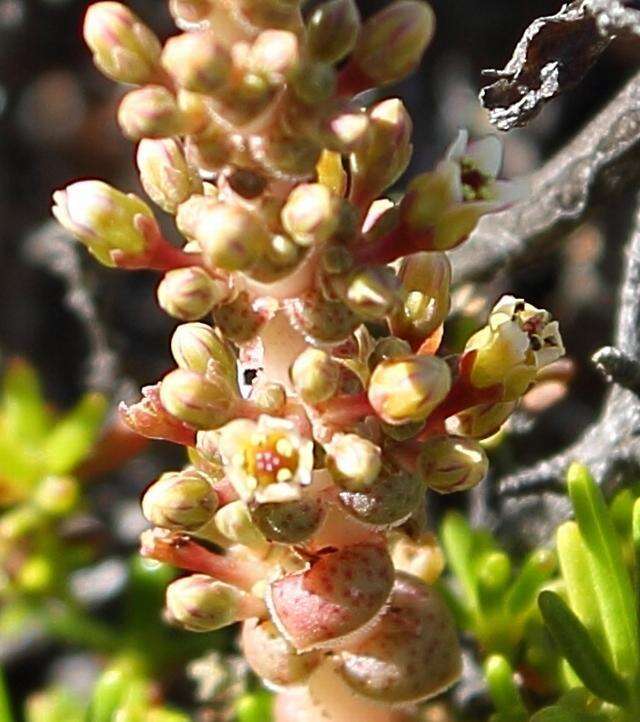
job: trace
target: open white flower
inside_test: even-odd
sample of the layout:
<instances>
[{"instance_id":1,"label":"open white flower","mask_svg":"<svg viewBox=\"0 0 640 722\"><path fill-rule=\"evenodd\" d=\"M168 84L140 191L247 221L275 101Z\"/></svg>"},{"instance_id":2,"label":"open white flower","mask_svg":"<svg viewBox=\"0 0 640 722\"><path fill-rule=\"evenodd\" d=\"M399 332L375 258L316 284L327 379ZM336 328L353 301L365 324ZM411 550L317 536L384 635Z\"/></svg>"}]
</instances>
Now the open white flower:
<instances>
[{"instance_id":1,"label":"open white flower","mask_svg":"<svg viewBox=\"0 0 640 722\"><path fill-rule=\"evenodd\" d=\"M313 440L301 436L292 422L262 414L257 421L246 419L236 419L218 430L219 438L219 452L223 460L228 479L244 502L255 501L259 503L275 503L292 501L300 498L302 487L310 484L313 467Z\"/></svg>"},{"instance_id":2,"label":"open white flower","mask_svg":"<svg viewBox=\"0 0 640 722\"><path fill-rule=\"evenodd\" d=\"M552 320L550 313L512 296L503 296L495 306L490 315L488 325L472 336L466 344L465 351L478 351L471 373L471 381L474 386L483 388L502 383L506 400L512 400L524 393L540 369L561 357L565 351L557 322Z\"/></svg>"},{"instance_id":3,"label":"open white flower","mask_svg":"<svg viewBox=\"0 0 640 722\"><path fill-rule=\"evenodd\" d=\"M486 206L484 213L497 210L521 199L526 192L528 185L524 180L497 180L503 161L504 149L502 141L496 136L488 136L479 140L470 142L468 130L462 129L446 154L446 158L440 166L448 166L452 174L451 183L455 191L454 195L460 202L482 204Z\"/></svg>"}]
</instances>

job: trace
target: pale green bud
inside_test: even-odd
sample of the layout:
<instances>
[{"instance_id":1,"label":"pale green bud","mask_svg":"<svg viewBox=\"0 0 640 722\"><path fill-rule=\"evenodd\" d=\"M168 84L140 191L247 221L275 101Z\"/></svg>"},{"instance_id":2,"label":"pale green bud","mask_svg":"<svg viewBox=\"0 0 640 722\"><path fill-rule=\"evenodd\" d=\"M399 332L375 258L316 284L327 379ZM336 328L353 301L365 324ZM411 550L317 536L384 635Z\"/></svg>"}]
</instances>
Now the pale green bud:
<instances>
[{"instance_id":1,"label":"pale green bud","mask_svg":"<svg viewBox=\"0 0 640 722\"><path fill-rule=\"evenodd\" d=\"M468 438L443 435L428 439L422 446L418 461L417 473L428 487L440 493L449 493L471 488L479 483L485 477L488 470L488 460L483 448L477 441Z\"/></svg>"},{"instance_id":2,"label":"pale green bud","mask_svg":"<svg viewBox=\"0 0 640 722\"><path fill-rule=\"evenodd\" d=\"M483 439L489 437L498 432L517 406L517 402L501 402L497 403L478 405L464 410L447 421L447 429L454 433L478 439Z\"/></svg>"},{"instance_id":3,"label":"pale green bud","mask_svg":"<svg viewBox=\"0 0 640 722\"><path fill-rule=\"evenodd\" d=\"M103 264L109 266L117 266L117 260L113 254L120 254L130 257L143 256L147 249L147 240L140 226L139 221L141 217L154 220L153 214L148 206L140 199L132 194L125 194L100 180L74 182L64 190L55 192L53 196L54 205L52 211L57 220L83 244Z\"/></svg>"},{"instance_id":4,"label":"pale green bud","mask_svg":"<svg viewBox=\"0 0 640 722\"><path fill-rule=\"evenodd\" d=\"M213 93L227 83L232 69L232 62L229 52L223 44L216 39L212 32L204 30L188 32L171 38L167 41L163 49L161 61L164 68L172 77L178 85L190 91L201 93Z\"/></svg>"},{"instance_id":5,"label":"pale green bud","mask_svg":"<svg viewBox=\"0 0 640 722\"><path fill-rule=\"evenodd\" d=\"M299 67L291 79L291 87L303 102L310 105L316 105L329 100L335 93L337 78L337 73L332 65L320 62L307 62Z\"/></svg>"},{"instance_id":6,"label":"pale green bud","mask_svg":"<svg viewBox=\"0 0 640 722\"><path fill-rule=\"evenodd\" d=\"M211 484L206 477L195 469L186 469L179 472L164 473L158 480L149 487L142 499L142 510L145 517L149 522L157 526L177 531L194 531L207 523L212 519L218 505L218 498Z\"/></svg>"},{"instance_id":7,"label":"pale green bud","mask_svg":"<svg viewBox=\"0 0 640 722\"><path fill-rule=\"evenodd\" d=\"M211 0L170 0L169 7L172 16L179 27L184 29L202 22L206 20L212 11L212 5Z\"/></svg>"},{"instance_id":8,"label":"pale green bud","mask_svg":"<svg viewBox=\"0 0 640 722\"><path fill-rule=\"evenodd\" d=\"M396 335L418 343L422 341L440 326L445 320L449 310L450 302L451 265L446 254L438 252L421 252L405 257L400 264L398 275L404 294L404 303L399 305L393 310L388 319L390 330Z\"/></svg>"},{"instance_id":9,"label":"pale green bud","mask_svg":"<svg viewBox=\"0 0 640 722\"><path fill-rule=\"evenodd\" d=\"M303 246L310 246L314 244L319 244L329 239L336 229L339 221L339 213L340 199L332 194L329 188L324 185L316 183L298 185L290 194L281 214L282 222L285 229L297 243Z\"/></svg>"},{"instance_id":10,"label":"pale green bud","mask_svg":"<svg viewBox=\"0 0 640 722\"><path fill-rule=\"evenodd\" d=\"M141 182L146 192L153 201L166 212L175 214L179 205L183 203L194 194L201 193L203 189L201 180L196 171L186 160L181 144L176 140L171 138L157 139L145 139L140 142L137 152L137 161Z\"/></svg>"},{"instance_id":11,"label":"pale green bud","mask_svg":"<svg viewBox=\"0 0 640 722\"><path fill-rule=\"evenodd\" d=\"M354 202L362 203L363 199L372 200L395 182L406 169L412 153L411 137L413 126L410 116L401 100L394 98L383 101L374 106L369 113L369 139L354 151L350 161L352 174L350 196Z\"/></svg>"},{"instance_id":12,"label":"pale green bud","mask_svg":"<svg viewBox=\"0 0 640 722\"><path fill-rule=\"evenodd\" d=\"M309 51L314 58L327 63L336 63L345 58L353 49L356 43L361 24L360 14L354 0L331 0L318 6L311 15L307 24L307 41Z\"/></svg>"},{"instance_id":13,"label":"pale green bud","mask_svg":"<svg viewBox=\"0 0 640 722\"><path fill-rule=\"evenodd\" d=\"M368 364L370 369L374 369L381 362L388 359L411 355L411 347L407 342L402 339L391 336L378 339L368 359Z\"/></svg>"},{"instance_id":14,"label":"pale green bud","mask_svg":"<svg viewBox=\"0 0 640 722\"><path fill-rule=\"evenodd\" d=\"M269 541L284 544L297 544L307 540L317 531L324 517L323 505L313 498L303 498L295 501L275 503L263 503L252 506L251 512L253 520L260 530Z\"/></svg>"},{"instance_id":15,"label":"pale green bud","mask_svg":"<svg viewBox=\"0 0 640 722\"><path fill-rule=\"evenodd\" d=\"M216 281L203 269L197 266L171 270L166 273L157 290L158 301L161 308L171 316L184 321L190 321L202 318L224 299L225 291L220 282Z\"/></svg>"},{"instance_id":16,"label":"pale green bud","mask_svg":"<svg viewBox=\"0 0 640 722\"><path fill-rule=\"evenodd\" d=\"M287 403L287 396L285 388L281 384L273 382L261 382L252 388L251 400L256 406L266 413L272 416L277 416L282 414Z\"/></svg>"},{"instance_id":17,"label":"pale green bud","mask_svg":"<svg viewBox=\"0 0 640 722\"><path fill-rule=\"evenodd\" d=\"M333 396L337 391L340 379L340 365L334 361L328 353L320 349L309 347L298 356L291 367L290 374L293 385L297 393L305 402L313 405L325 401Z\"/></svg>"},{"instance_id":18,"label":"pale green bud","mask_svg":"<svg viewBox=\"0 0 640 722\"><path fill-rule=\"evenodd\" d=\"M418 355L386 360L378 365L373 372L368 392L369 400L378 415L387 423L393 425L401 425L414 421L424 421L434 409L446 398L451 386L451 373L446 362L436 356Z\"/></svg>"},{"instance_id":19,"label":"pale green bud","mask_svg":"<svg viewBox=\"0 0 640 722\"><path fill-rule=\"evenodd\" d=\"M248 66L254 72L267 78L269 82L276 85L285 82L286 78L296 69L300 62L300 50L298 40L294 33L282 30L265 30L259 34L251 47L248 58Z\"/></svg>"},{"instance_id":20,"label":"pale green bud","mask_svg":"<svg viewBox=\"0 0 640 722\"><path fill-rule=\"evenodd\" d=\"M200 374L182 369L177 369L166 375L161 382L160 393L160 399L163 406L169 413L184 422L198 429L210 429L217 428L225 424L233 417L237 400L232 387L227 380L220 376L212 378L206 378Z\"/></svg>"},{"instance_id":21,"label":"pale green bud","mask_svg":"<svg viewBox=\"0 0 640 722\"><path fill-rule=\"evenodd\" d=\"M129 92L122 100L118 110L118 122L124 134L130 139L136 141L146 138L164 138L184 133L187 129L185 119L178 105L177 99L167 88L157 85L149 85Z\"/></svg>"},{"instance_id":22,"label":"pale green bud","mask_svg":"<svg viewBox=\"0 0 640 722\"><path fill-rule=\"evenodd\" d=\"M245 503L241 499L227 504L218 510L215 516L215 525L219 532L230 541L246 546L252 549L261 550L267 547L268 543L264 536L255 524Z\"/></svg>"},{"instance_id":23,"label":"pale green bud","mask_svg":"<svg viewBox=\"0 0 640 722\"><path fill-rule=\"evenodd\" d=\"M245 595L239 589L215 580L205 574L194 574L174 581L167 587L166 598L167 608L172 618L176 620L184 628L194 632L209 632L229 625L237 621L240 605Z\"/></svg>"},{"instance_id":24,"label":"pale green bud","mask_svg":"<svg viewBox=\"0 0 640 722\"><path fill-rule=\"evenodd\" d=\"M326 467L337 485L344 489L352 491L362 491L371 486L378 477L382 467L380 447L370 441L355 434L335 434L327 448Z\"/></svg>"},{"instance_id":25,"label":"pale green bud","mask_svg":"<svg viewBox=\"0 0 640 722\"><path fill-rule=\"evenodd\" d=\"M192 237L200 244L204 263L211 270L222 269L229 271L247 270L256 262L269 243L269 234L267 230L253 214L240 206L219 203L208 207L197 220Z\"/></svg>"},{"instance_id":26,"label":"pale green bud","mask_svg":"<svg viewBox=\"0 0 640 722\"><path fill-rule=\"evenodd\" d=\"M235 343L242 344L248 342L256 336L266 321L264 316L252 307L251 297L245 292L241 292L236 298L215 308L213 312L213 318L216 325L224 336Z\"/></svg>"},{"instance_id":27,"label":"pale green bud","mask_svg":"<svg viewBox=\"0 0 640 722\"><path fill-rule=\"evenodd\" d=\"M196 230L199 222L209 211L214 209L220 203L216 195L211 196L202 194L197 195L193 195L178 207L176 217L176 226L182 235L191 240L195 240Z\"/></svg>"},{"instance_id":28,"label":"pale green bud","mask_svg":"<svg viewBox=\"0 0 640 722\"><path fill-rule=\"evenodd\" d=\"M235 355L227 342L218 335L211 326L203 323L189 323L178 326L174 332L171 342L171 352L177 364L180 368L202 374L214 371L226 377L233 383L237 376L237 364Z\"/></svg>"},{"instance_id":29,"label":"pale green bud","mask_svg":"<svg viewBox=\"0 0 640 722\"><path fill-rule=\"evenodd\" d=\"M435 26L435 19L433 11L427 3L420 0L397 0L368 19L364 24L352 57L359 69L378 86L400 81L416 69L427 46L433 37Z\"/></svg>"},{"instance_id":30,"label":"pale green bud","mask_svg":"<svg viewBox=\"0 0 640 722\"><path fill-rule=\"evenodd\" d=\"M349 279L345 297L345 301L353 311L367 320L375 321L384 318L398 305L398 297L399 283L391 268L382 266L375 266L357 271Z\"/></svg>"},{"instance_id":31,"label":"pale green bud","mask_svg":"<svg viewBox=\"0 0 640 722\"><path fill-rule=\"evenodd\" d=\"M147 26L143 24L131 10L118 2L99 2L89 6L85 17L83 31L85 40L91 49L96 66L107 76L121 83L141 84L152 82L157 73L161 49L160 41Z\"/></svg>"}]
</instances>

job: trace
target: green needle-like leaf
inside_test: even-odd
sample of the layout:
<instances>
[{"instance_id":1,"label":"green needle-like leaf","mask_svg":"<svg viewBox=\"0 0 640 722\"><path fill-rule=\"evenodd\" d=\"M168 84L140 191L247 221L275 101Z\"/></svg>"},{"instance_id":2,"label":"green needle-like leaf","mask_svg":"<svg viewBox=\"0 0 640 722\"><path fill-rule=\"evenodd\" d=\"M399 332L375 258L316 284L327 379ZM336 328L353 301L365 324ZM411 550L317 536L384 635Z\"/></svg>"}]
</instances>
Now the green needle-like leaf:
<instances>
[{"instance_id":1,"label":"green needle-like leaf","mask_svg":"<svg viewBox=\"0 0 640 722\"><path fill-rule=\"evenodd\" d=\"M505 603L506 612L510 615L516 615L526 612L535 602L536 596L542 585L552 576L556 567L555 556L551 551L544 549L539 549L530 554L507 593Z\"/></svg>"},{"instance_id":2,"label":"green needle-like leaf","mask_svg":"<svg viewBox=\"0 0 640 722\"><path fill-rule=\"evenodd\" d=\"M528 713L523 703L518 689L514 681L512 668L506 659L500 655L492 655L485 662L484 669L490 695L494 705L502 720L510 722L528 722Z\"/></svg>"},{"instance_id":3,"label":"green needle-like leaf","mask_svg":"<svg viewBox=\"0 0 640 722\"><path fill-rule=\"evenodd\" d=\"M47 408L41 392L41 386L35 369L24 361L17 359L10 363L5 373L3 384L3 398L0 412L5 432L8 436L22 444L34 444L43 438L51 424L51 415Z\"/></svg>"},{"instance_id":4,"label":"green needle-like leaf","mask_svg":"<svg viewBox=\"0 0 640 722\"><path fill-rule=\"evenodd\" d=\"M582 539L578 525L574 522L566 522L558 528L556 536L557 551L562 574L566 587L570 607L589 631L593 638L606 646L606 642L597 598L593 592L594 584L591 574L587 549Z\"/></svg>"},{"instance_id":5,"label":"green needle-like leaf","mask_svg":"<svg viewBox=\"0 0 640 722\"><path fill-rule=\"evenodd\" d=\"M632 515L632 536L634 552L635 576L637 607L640 610L640 499L637 499L634 504Z\"/></svg>"},{"instance_id":6,"label":"green needle-like leaf","mask_svg":"<svg viewBox=\"0 0 640 722\"><path fill-rule=\"evenodd\" d=\"M118 669L111 669L104 672L95 685L90 707L87 716L87 722L112 722L116 713L123 701L127 692L129 683L123 671Z\"/></svg>"},{"instance_id":7,"label":"green needle-like leaf","mask_svg":"<svg viewBox=\"0 0 640 722\"><path fill-rule=\"evenodd\" d=\"M605 633L616 669L623 674L635 674L638 668L638 635L635 598L629 576L623 560L621 548L602 493L586 468L579 464L573 464L568 471L568 484L577 522L589 556L589 565Z\"/></svg>"},{"instance_id":8,"label":"green needle-like leaf","mask_svg":"<svg viewBox=\"0 0 640 722\"><path fill-rule=\"evenodd\" d=\"M479 604L477 582L473 561L475 549L473 532L464 517L455 512L450 512L444 518L441 528L441 538L446 558L453 572L461 584L469 606L474 611L478 609Z\"/></svg>"},{"instance_id":9,"label":"green needle-like leaf","mask_svg":"<svg viewBox=\"0 0 640 722\"><path fill-rule=\"evenodd\" d=\"M584 626L559 595L549 591L544 591L539 595L538 602L543 618L552 636L558 645L563 655L588 689L603 700L622 706L627 702L628 692L624 682L609 665Z\"/></svg>"},{"instance_id":10,"label":"green needle-like leaf","mask_svg":"<svg viewBox=\"0 0 640 722\"><path fill-rule=\"evenodd\" d=\"M84 396L74 409L56 425L46 440L44 446L44 453L47 471L52 474L64 474L72 472L79 463L84 460L89 453L103 422L107 407L107 400L100 394L91 393Z\"/></svg>"},{"instance_id":11,"label":"green needle-like leaf","mask_svg":"<svg viewBox=\"0 0 640 722\"><path fill-rule=\"evenodd\" d=\"M272 718L272 706L273 698L271 694L262 690L245 695L238 700L235 710L237 722L269 722Z\"/></svg>"}]
</instances>

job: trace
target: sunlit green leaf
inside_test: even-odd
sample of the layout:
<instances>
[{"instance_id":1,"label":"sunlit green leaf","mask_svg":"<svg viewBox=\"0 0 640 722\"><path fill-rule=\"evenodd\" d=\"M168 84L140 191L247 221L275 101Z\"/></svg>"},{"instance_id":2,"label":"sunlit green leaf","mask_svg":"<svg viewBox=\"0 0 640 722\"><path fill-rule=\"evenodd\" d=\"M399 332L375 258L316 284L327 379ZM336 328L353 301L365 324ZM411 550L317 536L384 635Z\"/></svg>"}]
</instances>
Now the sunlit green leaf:
<instances>
[{"instance_id":1,"label":"sunlit green leaf","mask_svg":"<svg viewBox=\"0 0 640 722\"><path fill-rule=\"evenodd\" d=\"M573 464L568 471L568 484L577 522L588 553L594 592L597 598L605 633L612 655L616 669L625 674L635 674L638 667L638 634L635 599L629 576L623 560L621 548L601 491L586 468L578 464Z\"/></svg>"},{"instance_id":2,"label":"sunlit green leaf","mask_svg":"<svg viewBox=\"0 0 640 722\"><path fill-rule=\"evenodd\" d=\"M523 703L518 689L515 683L511 666L502 655L492 655L485 662L484 669L490 695L501 722L528 722L528 713Z\"/></svg>"},{"instance_id":3,"label":"sunlit green leaf","mask_svg":"<svg viewBox=\"0 0 640 722\"><path fill-rule=\"evenodd\" d=\"M587 630L577 617L569 608L559 595L550 591L544 591L539 595L538 602L543 618L560 650L587 688L602 699L622 706L627 702L628 693L624 683L610 666L600 651L593 642Z\"/></svg>"},{"instance_id":4,"label":"sunlit green leaf","mask_svg":"<svg viewBox=\"0 0 640 722\"><path fill-rule=\"evenodd\" d=\"M17 359L10 363L4 375L2 403L0 407L0 414L2 418L3 430L6 435L22 445L36 443L43 438L51 424L51 414L48 410L42 394L40 382L35 369L23 360Z\"/></svg>"},{"instance_id":5,"label":"sunlit green leaf","mask_svg":"<svg viewBox=\"0 0 640 722\"><path fill-rule=\"evenodd\" d=\"M62 420L58 422L45 442L43 450L47 471L52 474L64 474L72 472L80 462L84 460L89 453L102 426L107 408L107 400L100 394L87 394Z\"/></svg>"},{"instance_id":6,"label":"sunlit green leaf","mask_svg":"<svg viewBox=\"0 0 640 722\"><path fill-rule=\"evenodd\" d=\"M441 528L441 538L446 558L450 567L462 586L464 594L470 608L476 611L479 605L477 583L473 560L473 554L477 551L474 545L474 533L463 516L456 512L450 512L444 518Z\"/></svg>"},{"instance_id":7,"label":"sunlit green leaf","mask_svg":"<svg viewBox=\"0 0 640 722\"><path fill-rule=\"evenodd\" d=\"M539 549L529 555L507 593L505 601L505 608L508 614L515 615L523 613L535 604L536 596L543 584L550 579L556 569L555 557L553 553L546 549Z\"/></svg>"}]
</instances>

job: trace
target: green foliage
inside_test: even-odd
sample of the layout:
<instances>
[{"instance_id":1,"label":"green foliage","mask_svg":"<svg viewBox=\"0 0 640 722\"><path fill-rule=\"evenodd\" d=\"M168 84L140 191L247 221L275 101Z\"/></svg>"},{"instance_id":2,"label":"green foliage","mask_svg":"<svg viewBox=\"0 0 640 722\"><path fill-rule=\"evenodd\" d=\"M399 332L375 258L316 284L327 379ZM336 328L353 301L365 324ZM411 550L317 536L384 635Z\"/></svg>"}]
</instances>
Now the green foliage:
<instances>
[{"instance_id":1,"label":"green foliage","mask_svg":"<svg viewBox=\"0 0 640 722\"><path fill-rule=\"evenodd\" d=\"M535 604L537 594L556 572L555 554L547 550L537 550L530 554L519 567L513 563L508 555L498 547L496 540L486 531L472 529L463 516L456 512L445 515L440 531L441 542L452 574L441 586L461 628L470 632L476 638L484 654L500 653L514 662L521 653L523 640L531 634L535 636L534 627L540 624ZM538 651L544 652L538 643Z\"/></svg>"},{"instance_id":2,"label":"green foliage","mask_svg":"<svg viewBox=\"0 0 640 722\"><path fill-rule=\"evenodd\" d=\"M584 466L574 463L567 474L568 489L576 520L561 525L557 531L557 550L563 584L555 592L547 588L538 595L538 604L543 620L563 659L564 678L568 691L553 705L539 710L529 718L511 669L504 658L491 658L486 662L485 671L491 696L497 711L492 722L584 722L637 722L640 718L640 649L638 637L638 594L640 547L640 500L627 490L618 495L608 509L600 489Z\"/></svg>"}]
</instances>

